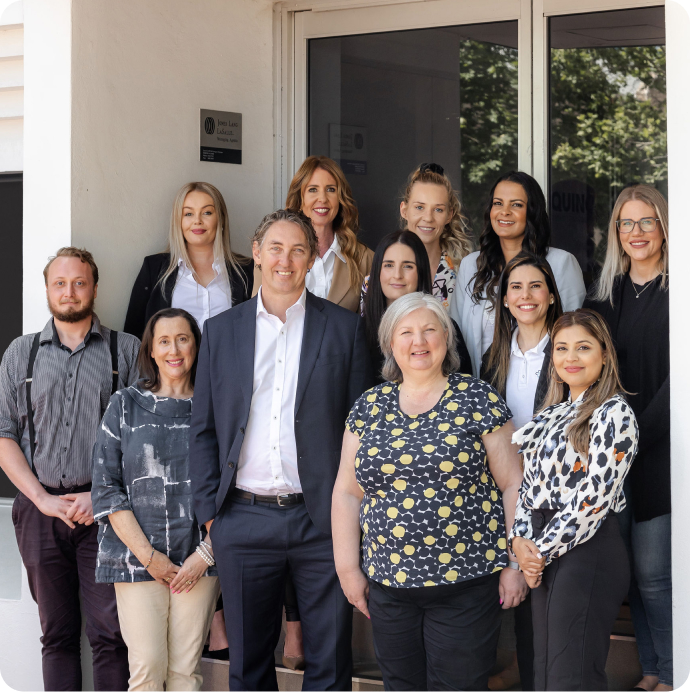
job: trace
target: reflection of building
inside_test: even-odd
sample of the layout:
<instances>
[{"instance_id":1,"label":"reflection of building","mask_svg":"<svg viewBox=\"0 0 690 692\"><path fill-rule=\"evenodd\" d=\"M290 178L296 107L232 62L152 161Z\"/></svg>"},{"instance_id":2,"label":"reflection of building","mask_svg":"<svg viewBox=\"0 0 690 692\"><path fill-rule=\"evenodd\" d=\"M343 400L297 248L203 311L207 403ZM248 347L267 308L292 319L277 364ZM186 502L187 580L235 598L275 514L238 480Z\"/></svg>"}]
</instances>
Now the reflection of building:
<instances>
[{"instance_id":1,"label":"reflection of building","mask_svg":"<svg viewBox=\"0 0 690 692\"><path fill-rule=\"evenodd\" d=\"M23 332L36 331L47 318L41 271L48 255L61 245L76 244L93 250L102 272L97 311L106 323L121 328L130 288L143 256L164 248L171 196L184 181L207 180L220 188L229 204L234 247L247 254L250 234L263 214L282 204L292 172L312 147L329 152L328 128L311 132L310 116L326 124L365 129L366 175L352 175L356 196L376 214L372 238L397 225L397 193L412 166L433 158L446 167L457 185L463 162L459 144L458 45L462 38L518 48L518 121L515 150L519 168L533 173L545 188L549 173L549 44L561 47L631 45L664 39L667 45L672 224L681 229L690 142L686 125L690 19L685 12L690 0L669 1L667 29L658 26L660 11L645 8L645 19L629 13L641 0L607 0L606 9L626 10L601 18L596 0L427 0L289 0L204 0L203 4L186 0L24 0L24 20L19 3L0 2L0 88L0 172L24 172L23 255L9 250L22 234L0 221L0 272L5 292L17 287L18 299L4 301L2 338L8 337L8 315L23 297ZM40 687L40 657L35 610L13 554L7 507L0 507L0 519L8 531L0 536L0 667L6 680L20 689ZM674 403L672 412L675 534L681 538L689 519L685 421L690 412L682 396L690 387L681 346L689 339L683 291L672 294ZM556 184L560 202L551 195L555 244L575 253L586 269L592 266L595 228L606 229L606 219L590 220L589 180ZM241 166L199 161L199 110L203 108L243 113L243 153ZM687 553L679 537L675 554L677 672L681 683L690 669L690 598L683 579ZM310 40L343 37L339 48L319 57L320 79L309 81ZM674 259L684 255L686 239L681 232L674 237ZM23 268L23 279L9 281L5 263ZM7 40L25 33L27 48L8 48ZM491 91L493 74L487 69L478 82ZM21 83L9 79L20 64L25 66ZM358 642L365 641L365 624L357 621ZM388 113L396 115L395 127L389 127ZM350 103L341 103L344 83Z\"/></svg>"},{"instance_id":2,"label":"reflection of building","mask_svg":"<svg viewBox=\"0 0 690 692\"><path fill-rule=\"evenodd\" d=\"M551 188L550 211L550 216L552 228L552 241L553 245L572 253L577 259L585 275L585 282L590 285L594 266L594 188L578 180L567 180L553 184Z\"/></svg>"}]
</instances>

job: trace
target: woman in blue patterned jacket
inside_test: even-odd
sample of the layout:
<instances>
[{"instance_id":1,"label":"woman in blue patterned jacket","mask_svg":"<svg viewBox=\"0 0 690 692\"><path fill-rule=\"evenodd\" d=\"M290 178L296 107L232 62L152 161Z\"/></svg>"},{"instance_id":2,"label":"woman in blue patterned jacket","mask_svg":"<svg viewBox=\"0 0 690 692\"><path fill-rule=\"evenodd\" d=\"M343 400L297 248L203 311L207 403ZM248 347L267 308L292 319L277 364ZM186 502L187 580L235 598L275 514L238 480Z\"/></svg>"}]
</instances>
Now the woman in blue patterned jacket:
<instances>
[{"instance_id":1,"label":"woman in blue patterned jacket","mask_svg":"<svg viewBox=\"0 0 690 692\"><path fill-rule=\"evenodd\" d=\"M138 363L141 381L114 394L104 416L95 445L92 494L94 517L100 524L96 582L114 583L122 636L129 649L130 690L181 690L201 689L200 661L219 591L210 538L202 540L193 509L188 456L189 426L200 333L194 318L184 310L170 308L157 312L150 320L143 335Z\"/></svg>"}]
</instances>

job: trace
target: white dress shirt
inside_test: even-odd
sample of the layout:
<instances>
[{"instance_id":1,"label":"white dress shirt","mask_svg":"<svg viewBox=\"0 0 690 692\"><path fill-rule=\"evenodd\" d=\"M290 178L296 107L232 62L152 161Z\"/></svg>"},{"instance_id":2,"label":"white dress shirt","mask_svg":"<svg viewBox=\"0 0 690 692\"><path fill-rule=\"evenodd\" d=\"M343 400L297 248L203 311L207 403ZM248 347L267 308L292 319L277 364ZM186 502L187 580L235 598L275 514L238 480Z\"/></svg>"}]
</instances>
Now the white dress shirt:
<instances>
[{"instance_id":1,"label":"white dress shirt","mask_svg":"<svg viewBox=\"0 0 690 692\"><path fill-rule=\"evenodd\" d=\"M204 322L209 318L227 310L232 307L232 298L230 285L220 272L220 264L217 259L212 265L216 275L206 287L200 285L193 276L192 270L188 268L184 260L180 259L178 265L178 277L172 294L171 307L183 309L190 313L197 321L199 329L203 331Z\"/></svg>"},{"instance_id":2,"label":"white dress shirt","mask_svg":"<svg viewBox=\"0 0 690 692\"><path fill-rule=\"evenodd\" d=\"M327 299L332 283L336 256L347 265L346 259L341 251L337 236L334 233L334 239L332 244L323 257L316 257L314 264L307 274L305 282L306 288L313 294L320 298Z\"/></svg>"},{"instance_id":3,"label":"white dress shirt","mask_svg":"<svg viewBox=\"0 0 690 692\"><path fill-rule=\"evenodd\" d=\"M519 327L513 331L511 346L511 353L508 373L506 383L506 402L513 415L514 426L518 430L532 420L534 412L534 402L539 378L544 360L544 352L549 340L548 334L533 348L523 353L520 348L517 340Z\"/></svg>"},{"instance_id":4,"label":"white dress shirt","mask_svg":"<svg viewBox=\"0 0 690 692\"><path fill-rule=\"evenodd\" d=\"M240 452L236 483L238 488L260 495L276 495L302 492L297 463L297 453L294 429L294 412L305 317L306 290L298 301L287 310L285 323L265 310L260 287L257 297L257 308L252 401L243 444Z\"/></svg>"}]
</instances>

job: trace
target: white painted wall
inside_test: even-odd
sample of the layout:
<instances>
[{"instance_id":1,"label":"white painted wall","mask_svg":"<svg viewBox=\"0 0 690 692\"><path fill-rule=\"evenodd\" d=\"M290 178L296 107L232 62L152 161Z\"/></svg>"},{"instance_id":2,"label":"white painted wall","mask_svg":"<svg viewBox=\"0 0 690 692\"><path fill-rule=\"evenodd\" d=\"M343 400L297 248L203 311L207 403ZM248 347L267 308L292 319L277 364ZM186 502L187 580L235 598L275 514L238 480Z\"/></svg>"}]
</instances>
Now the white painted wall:
<instances>
[{"instance_id":1,"label":"white painted wall","mask_svg":"<svg viewBox=\"0 0 690 692\"><path fill-rule=\"evenodd\" d=\"M106 324L121 329L133 282L145 255L165 250L172 198L181 185L193 180L209 181L221 190L229 207L232 244L237 251L249 253L249 239L263 215L273 210L273 21L271 0L117 0L73 0L72 103L72 242L93 251L101 274L97 311ZM199 161L199 108L239 112L243 114L243 164L237 165ZM25 304L25 315L33 314L33 306ZM25 280L36 280L27 273Z\"/></svg>"},{"instance_id":2,"label":"white painted wall","mask_svg":"<svg viewBox=\"0 0 690 692\"><path fill-rule=\"evenodd\" d=\"M690 134L687 115L690 110L687 67L690 62L690 0L667 0L666 7L669 182L669 223L673 236L673 250L670 256L671 369L672 499L672 529L674 628L674 681L677 687L684 686L687 690L690 670L690 557L687 538L690 521L690 434L690 406L688 395L690 388L690 369L688 365L688 345L690 341L690 322L688 318L687 283L682 258L690 257L690 238L685 231L687 224L687 193L690 186L690 169L687 163L690 156Z\"/></svg>"},{"instance_id":3,"label":"white painted wall","mask_svg":"<svg viewBox=\"0 0 690 692\"><path fill-rule=\"evenodd\" d=\"M24 236L23 240L24 332L39 331L48 318L42 271L48 255L54 250L71 242L71 113L71 44L72 28L70 0L24 0L25 37L24 88L24 191L23 202Z\"/></svg>"},{"instance_id":4,"label":"white painted wall","mask_svg":"<svg viewBox=\"0 0 690 692\"><path fill-rule=\"evenodd\" d=\"M23 80L23 52L24 48L23 11L23 4L21 0L0 0L0 173L11 172L19 172L23 170L23 109L24 105Z\"/></svg>"}]
</instances>

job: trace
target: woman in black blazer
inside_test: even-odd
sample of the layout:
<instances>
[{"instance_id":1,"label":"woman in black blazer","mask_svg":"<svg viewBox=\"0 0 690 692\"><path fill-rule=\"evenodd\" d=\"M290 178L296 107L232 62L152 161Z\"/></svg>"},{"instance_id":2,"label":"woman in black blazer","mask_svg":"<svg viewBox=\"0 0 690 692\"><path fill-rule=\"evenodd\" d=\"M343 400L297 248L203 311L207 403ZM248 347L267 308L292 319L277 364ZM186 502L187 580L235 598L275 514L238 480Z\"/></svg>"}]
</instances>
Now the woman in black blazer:
<instances>
[{"instance_id":1,"label":"woman in black blazer","mask_svg":"<svg viewBox=\"0 0 690 692\"><path fill-rule=\"evenodd\" d=\"M621 530L631 562L632 576L628 597L643 677L633 689L650 690L669 690L673 688L672 578L671 573L670 381L668 260L669 254L668 205L662 194L651 186L640 184L627 187L620 194L614 206L608 232L607 253L600 277L585 305L600 314L607 323L618 354L620 378L639 426L639 448L624 486L626 506L620 516Z\"/></svg>"},{"instance_id":2,"label":"woman in black blazer","mask_svg":"<svg viewBox=\"0 0 690 692\"><path fill-rule=\"evenodd\" d=\"M147 256L133 287L123 330L140 338L150 317L163 308L178 307L186 310L194 316L201 330L206 319L248 299L252 292L253 280L253 264L250 259L231 252L227 208L220 192L212 185L200 181L184 185L176 195L171 216L168 252Z\"/></svg>"},{"instance_id":3,"label":"woman in black blazer","mask_svg":"<svg viewBox=\"0 0 690 692\"><path fill-rule=\"evenodd\" d=\"M496 324L493 343L482 359L481 378L492 384L506 401L511 411L516 430L525 425L542 406L549 386L549 366L551 354L550 330L562 313L561 302L553 273L546 259L524 252L519 254L508 263L500 278L495 310ZM518 673L523 690L534 690L533 660L534 655L530 594L514 611L514 623L516 655L508 669L494 677L491 689L506 689L514 684Z\"/></svg>"},{"instance_id":4,"label":"woman in black blazer","mask_svg":"<svg viewBox=\"0 0 690 692\"><path fill-rule=\"evenodd\" d=\"M201 330L206 319L247 300L251 295L253 283L253 261L231 251L227 207L220 191L210 183L192 182L183 186L176 195L172 208L167 252L146 256L133 287L123 330L141 339L149 319L161 309L172 307L183 309L192 314ZM228 652L221 596L211 627L211 652L204 651L204 655L227 660Z\"/></svg>"}]
</instances>

